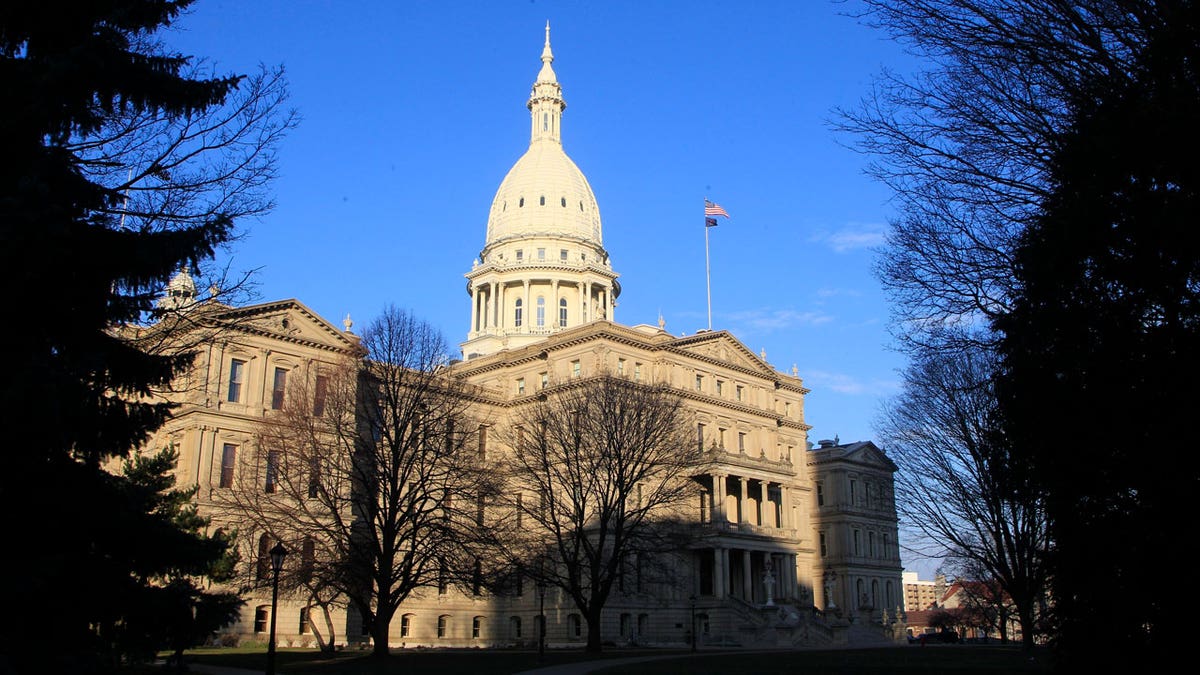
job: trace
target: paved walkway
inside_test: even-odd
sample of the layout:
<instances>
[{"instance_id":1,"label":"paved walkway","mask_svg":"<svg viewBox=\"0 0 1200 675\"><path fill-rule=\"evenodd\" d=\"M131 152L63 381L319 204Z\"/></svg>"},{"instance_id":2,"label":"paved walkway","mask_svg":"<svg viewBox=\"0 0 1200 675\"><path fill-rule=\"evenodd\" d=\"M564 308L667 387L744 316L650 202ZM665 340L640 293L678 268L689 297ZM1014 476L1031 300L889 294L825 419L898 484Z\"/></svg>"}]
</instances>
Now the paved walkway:
<instances>
[{"instance_id":1,"label":"paved walkway","mask_svg":"<svg viewBox=\"0 0 1200 675\"><path fill-rule=\"evenodd\" d=\"M688 654L673 653L675 654L603 659L576 662L545 667L521 672L515 675L582 675L603 669L629 664L671 659L685 658L692 655Z\"/></svg>"}]
</instances>

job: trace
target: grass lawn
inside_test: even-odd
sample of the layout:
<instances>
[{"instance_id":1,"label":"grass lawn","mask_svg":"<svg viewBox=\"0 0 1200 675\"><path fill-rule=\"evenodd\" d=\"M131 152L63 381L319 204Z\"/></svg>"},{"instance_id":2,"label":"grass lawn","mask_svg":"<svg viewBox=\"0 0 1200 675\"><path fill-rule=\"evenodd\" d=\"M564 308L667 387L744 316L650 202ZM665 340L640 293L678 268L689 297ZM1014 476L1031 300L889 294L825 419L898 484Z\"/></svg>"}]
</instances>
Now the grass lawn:
<instances>
[{"instance_id":1,"label":"grass lawn","mask_svg":"<svg viewBox=\"0 0 1200 675\"><path fill-rule=\"evenodd\" d=\"M666 675L672 673L706 674L751 673L802 675L886 675L928 673L1049 673L1048 653L1038 652L1032 662L1016 647L993 647L973 645L904 646L889 648L845 650L768 652L703 652L693 656L685 651L641 649L605 651L599 658L649 657L662 656L667 658L597 670L606 675ZM277 670L282 673L317 675L400 675L509 674L540 667L536 652L498 649L430 650L398 650L386 662L376 662L368 652L345 650L330 659L313 650L283 649L277 653ZM188 653L188 662L252 669L261 672L266 664L264 648L202 648ZM577 650L549 650L542 665L552 665L598 658Z\"/></svg>"}]
</instances>

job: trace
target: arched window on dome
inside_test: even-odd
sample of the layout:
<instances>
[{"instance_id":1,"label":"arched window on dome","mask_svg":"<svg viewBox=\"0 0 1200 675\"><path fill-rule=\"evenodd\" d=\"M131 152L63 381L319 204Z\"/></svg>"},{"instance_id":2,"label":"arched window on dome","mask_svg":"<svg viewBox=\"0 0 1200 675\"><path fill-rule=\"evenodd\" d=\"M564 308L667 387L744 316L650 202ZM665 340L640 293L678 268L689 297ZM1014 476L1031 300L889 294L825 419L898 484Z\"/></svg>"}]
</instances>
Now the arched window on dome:
<instances>
[{"instance_id":1,"label":"arched window on dome","mask_svg":"<svg viewBox=\"0 0 1200 675\"><path fill-rule=\"evenodd\" d=\"M519 208L524 206L524 199L522 196L519 200L519 205L518 203Z\"/></svg>"},{"instance_id":2,"label":"arched window on dome","mask_svg":"<svg viewBox=\"0 0 1200 675\"><path fill-rule=\"evenodd\" d=\"M542 295L537 298L536 319L536 325L542 328L545 324L545 299Z\"/></svg>"},{"instance_id":3,"label":"arched window on dome","mask_svg":"<svg viewBox=\"0 0 1200 675\"><path fill-rule=\"evenodd\" d=\"M561 298L559 304L559 327L567 327L567 299Z\"/></svg>"},{"instance_id":4,"label":"arched window on dome","mask_svg":"<svg viewBox=\"0 0 1200 675\"><path fill-rule=\"evenodd\" d=\"M514 327L521 327L523 322L523 300L519 298L515 301L514 320Z\"/></svg>"},{"instance_id":5,"label":"arched window on dome","mask_svg":"<svg viewBox=\"0 0 1200 675\"><path fill-rule=\"evenodd\" d=\"M543 206L544 206L546 202L545 200L545 196L543 195L541 196L540 197L540 205Z\"/></svg>"},{"instance_id":6,"label":"arched window on dome","mask_svg":"<svg viewBox=\"0 0 1200 675\"><path fill-rule=\"evenodd\" d=\"M580 211L583 212L584 210L582 201L580 201L579 204Z\"/></svg>"},{"instance_id":7,"label":"arched window on dome","mask_svg":"<svg viewBox=\"0 0 1200 675\"><path fill-rule=\"evenodd\" d=\"M565 197L562 197L561 200L561 205L564 209L566 206L566 201Z\"/></svg>"}]
</instances>

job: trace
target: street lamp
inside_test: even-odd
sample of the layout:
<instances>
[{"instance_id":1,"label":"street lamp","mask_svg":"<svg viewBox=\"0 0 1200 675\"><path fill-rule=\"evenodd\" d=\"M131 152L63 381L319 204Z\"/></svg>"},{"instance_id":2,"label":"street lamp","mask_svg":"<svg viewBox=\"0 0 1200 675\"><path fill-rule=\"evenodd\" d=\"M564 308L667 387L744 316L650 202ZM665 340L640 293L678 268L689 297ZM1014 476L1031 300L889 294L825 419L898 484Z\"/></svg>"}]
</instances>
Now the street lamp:
<instances>
[{"instance_id":1,"label":"street lamp","mask_svg":"<svg viewBox=\"0 0 1200 675\"><path fill-rule=\"evenodd\" d=\"M696 594L689 595L691 615L691 651L694 652L697 650L697 631L695 611L696 609Z\"/></svg>"},{"instance_id":2,"label":"street lamp","mask_svg":"<svg viewBox=\"0 0 1200 675\"><path fill-rule=\"evenodd\" d=\"M271 616L266 670L264 675L275 675L276 629L276 622L279 576L287 551L280 541L269 551L273 573L272 590Z\"/></svg>"},{"instance_id":3,"label":"street lamp","mask_svg":"<svg viewBox=\"0 0 1200 675\"><path fill-rule=\"evenodd\" d=\"M539 613L538 658L540 664L544 659L546 624L546 619L544 609L546 586L544 578L539 578L537 585L537 589L539 597Z\"/></svg>"}]
</instances>

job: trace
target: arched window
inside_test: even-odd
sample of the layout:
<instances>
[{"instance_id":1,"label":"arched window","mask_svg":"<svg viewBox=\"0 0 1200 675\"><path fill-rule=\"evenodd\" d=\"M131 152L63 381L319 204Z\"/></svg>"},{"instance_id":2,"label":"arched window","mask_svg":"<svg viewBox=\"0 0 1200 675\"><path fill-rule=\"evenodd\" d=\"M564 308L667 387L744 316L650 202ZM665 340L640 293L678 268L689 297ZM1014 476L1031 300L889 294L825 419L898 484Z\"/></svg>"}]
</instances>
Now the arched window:
<instances>
[{"instance_id":1,"label":"arched window","mask_svg":"<svg viewBox=\"0 0 1200 675\"><path fill-rule=\"evenodd\" d=\"M566 206L566 201L565 197L562 197L561 200L561 205L564 209Z\"/></svg>"},{"instance_id":2,"label":"arched window","mask_svg":"<svg viewBox=\"0 0 1200 675\"><path fill-rule=\"evenodd\" d=\"M514 327L521 327L523 320L523 300L519 298L515 301L514 320Z\"/></svg>"},{"instance_id":3,"label":"arched window","mask_svg":"<svg viewBox=\"0 0 1200 675\"><path fill-rule=\"evenodd\" d=\"M261 605L256 607L255 611L254 628L254 633L265 633L268 629L270 606L268 605Z\"/></svg>"},{"instance_id":4,"label":"arched window","mask_svg":"<svg viewBox=\"0 0 1200 675\"><path fill-rule=\"evenodd\" d=\"M522 196L519 200L519 205L518 203L519 208L524 206L524 199Z\"/></svg>"},{"instance_id":5,"label":"arched window","mask_svg":"<svg viewBox=\"0 0 1200 675\"><path fill-rule=\"evenodd\" d=\"M637 627L637 633L639 638L645 637L649 631L649 614L638 614Z\"/></svg>"},{"instance_id":6,"label":"arched window","mask_svg":"<svg viewBox=\"0 0 1200 675\"><path fill-rule=\"evenodd\" d=\"M545 299L542 295L537 298L536 317L536 325L542 328L545 324Z\"/></svg>"},{"instance_id":7,"label":"arched window","mask_svg":"<svg viewBox=\"0 0 1200 675\"><path fill-rule=\"evenodd\" d=\"M571 639L580 639L582 634L581 625L581 620L579 614L570 614L568 617L568 634Z\"/></svg>"},{"instance_id":8,"label":"arched window","mask_svg":"<svg viewBox=\"0 0 1200 675\"><path fill-rule=\"evenodd\" d=\"M864 583L862 579L858 579L856 582L856 592L857 598L860 608L866 606L868 599L866 595Z\"/></svg>"},{"instance_id":9,"label":"arched window","mask_svg":"<svg viewBox=\"0 0 1200 675\"><path fill-rule=\"evenodd\" d=\"M619 625L620 637L624 639L628 639L632 636L630 635L632 620L632 615L628 613L621 613L619 619Z\"/></svg>"},{"instance_id":10,"label":"arched window","mask_svg":"<svg viewBox=\"0 0 1200 675\"><path fill-rule=\"evenodd\" d=\"M559 327L567 327L567 299L561 298L559 304Z\"/></svg>"},{"instance_id":11,"label":"arched window","mask_svg":"<svg viewBox=\"0 0 1200 675\"><path fill-rule=\"evenodd\" d=\"M472 639L479 639L481 636L484 617L482 616L475 616L472 620Z\"/></svg>"},{"instance_id":12,"label":"arched window","mask_svg":"<svg viewBox=\"0 0 1200 675\"><path fill-rule=\"evenodd\" d=\"M885 599L886 597L886 607L891 607L895 604L894 599L893 590L893 586L892 581L887 581L886 584Z\"/></svg>"},{"instance_id":13,"label":"arched window","mask_svg":"<svg viewBox=\"0 0 1200 675\"><path fill-rule=\"evenodd\" d=\"M510 631L510 637L514 639L521 639L521 618L518 616L511 616L509 621Z\"/></svg>"},{"instance_id":14,"label":"arched window","mask_svg":"<svg viewBox=\"0 0 1200 675\"><path fill-rule=\"evenodd\" d=\"M312 576L315 565L315 541L310 537L305 537L302 543L301 550L301 558L300 577L302 581L306 582L310 581Z\"/></svg>"},{"instance_id":15,"label":"arched window","mask_svg":"<svg viewBox=\"0 0 1200 675\"><path fill-rule=\"evenodd\" d=\"M545 205L545 196L543 195L541 196L540 197L540 205L543 206Z\"/></svg>"},{"instance_id":16,"label":"arched window","mask_svg":"<svg viewBox=\"0 0 1200 675\"><path fill-rule=\"evenodd\" d=\"M450 618L449 615L441 615L438 617L437 628L437 638L444 638L448 637L449 623Z\"/></svg>"},{"instance_id":17,"label":"arched window","mask_svg":"<svg viewBox=\"0 0 1200 675\"><path fill-rule=\"evenodd\" d=\"M412 626L415 614L402 614L401 621L401 638L408 638L412 637Z\"/></svg>"},{"instance_id":18,"label":"arched window","mask_svg":"<svg viewBox=\"0 0 1200 675\"><path fill-rule=\"evenodd\" d=\"M871 607L875 608L879 607L879 587L878 580L873 580L871 584Z\"/></svg>"}]
</instances>

